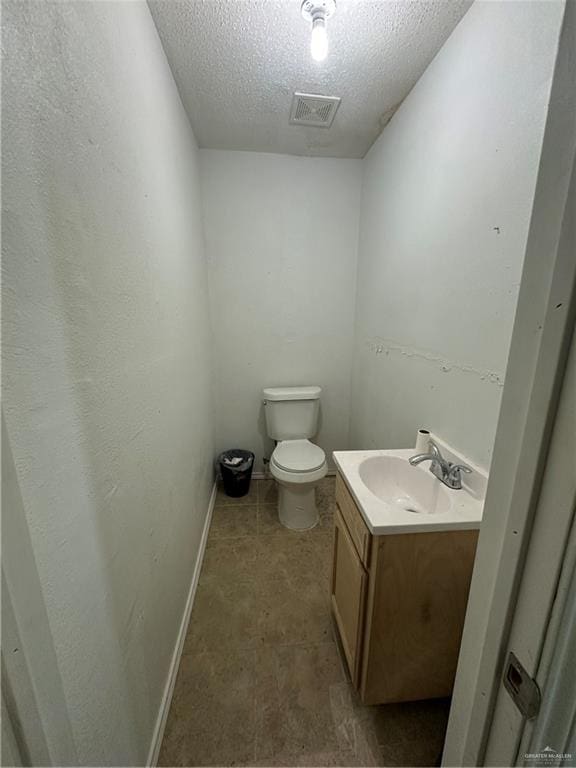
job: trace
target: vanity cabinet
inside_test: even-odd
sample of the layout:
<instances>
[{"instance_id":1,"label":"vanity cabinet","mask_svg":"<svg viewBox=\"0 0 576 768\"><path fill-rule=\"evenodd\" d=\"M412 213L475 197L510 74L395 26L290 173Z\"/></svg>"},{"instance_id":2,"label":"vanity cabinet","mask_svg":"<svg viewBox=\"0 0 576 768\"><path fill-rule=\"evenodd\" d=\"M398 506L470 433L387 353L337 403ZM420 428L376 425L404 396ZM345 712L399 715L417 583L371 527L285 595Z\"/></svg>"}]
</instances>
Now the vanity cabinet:
<instances>
[{"instance_id":1,"label":"vanity cabinet","mask_svg":"<svg viewBox=\"0 0 576 768\"><path fill-rule=\"evenodd\" d=\"M382 535L372 535L342 477L338 474L336 482L336 502L333 567L331 585L332 611L351 678L364 704L408 701L449 696L452 691L478 535L478 530L465 530Z\"/></svg>"}]
</instances>

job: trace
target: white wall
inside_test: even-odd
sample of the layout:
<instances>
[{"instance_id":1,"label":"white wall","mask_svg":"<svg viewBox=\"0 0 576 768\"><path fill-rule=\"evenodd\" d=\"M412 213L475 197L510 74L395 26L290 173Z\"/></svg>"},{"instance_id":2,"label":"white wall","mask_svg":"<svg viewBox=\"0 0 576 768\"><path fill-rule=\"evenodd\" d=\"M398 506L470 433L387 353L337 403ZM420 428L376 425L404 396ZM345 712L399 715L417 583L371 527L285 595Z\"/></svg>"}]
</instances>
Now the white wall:
<instances>
[{"instance_id":1,"label":"white wall","mask_svg":"<svg viewBox=\"0 0 576 768\"><path fill-rule=\"evenodd\" d=\"M554 56L554 34L557 30L557 4L532 2L475 2L366 157L360 231L351 447L410 447L419 425L433 430L482 466L490 462L533 197Z\"/></svg>"},{"instance_id":2,"label":"white wall","mask_svg":"<svg viewBox=\"0 0 576 768\"><path fill-rule=\"evenodd\" d=\"M43 3L8 2L3 4L4 62L4 169L3 390L7 432L57 663L62 690L53 696L65 701L73 743L54 756L54 764L141 765L145 763L196 558L212 481L212 418L207 287L201 226L196 147L146 3ZM38 615L30 615L26 629L34 633Z\"/></svg>"},{"instance_id":3,"label":"white wall","mask_svg":"<svg viewBox=\"0 0 576 768\"><path fill-rule=\"evenodd\" d=\"M261 389L266 386L317 384L322 386L321 425L316 441L329 453L348 446L351 365L361 172L361 161L352 160L301 158L268 154L201 150L200 162L215 348L216 450L240 446L256 452L258 470L262 469L262 457L271 455L273 444L266 436Z\"/></svg>"}]
</instances>

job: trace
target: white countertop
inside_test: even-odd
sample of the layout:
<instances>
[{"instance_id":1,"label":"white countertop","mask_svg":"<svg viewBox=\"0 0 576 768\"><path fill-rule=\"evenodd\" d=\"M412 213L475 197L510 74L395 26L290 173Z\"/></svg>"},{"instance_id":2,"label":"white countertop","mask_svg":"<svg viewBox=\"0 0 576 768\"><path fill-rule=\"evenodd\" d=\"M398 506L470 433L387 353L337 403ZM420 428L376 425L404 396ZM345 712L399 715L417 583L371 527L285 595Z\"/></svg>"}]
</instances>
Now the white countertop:
<instances>
[{"instance_id":1,"label":"white countertop","mask_svg":"<svg viewBox=\"0 0 576 768\"><path fill-rule=\"evenodd\" d=\"M445 458L467 464L473 468L474 475L463 475L463 484L470 477L469 484L458 490L449 489L429 472L430 462L426 461L414 467L408 464L408 459L415 454L415 449L351 451L338 451L333 453L333 458L369 529L374 535L476 529L480 527L482 516L487 475L481 468L475 466L434 437ZM384 463L381 471L379 462L362 463L374 457L389 457L395 461ZM411 495L412 488L419 489L421 499L426 498L426 503L409 504L418 494ZM409 511L396 501L392 503L386 498L400 498L406 507L415 507L418 511ZM380 496L368 488L364 481L367 477ZM426 475L416 475L411 473L426 473Z\"/></svg>"}]
</instances>

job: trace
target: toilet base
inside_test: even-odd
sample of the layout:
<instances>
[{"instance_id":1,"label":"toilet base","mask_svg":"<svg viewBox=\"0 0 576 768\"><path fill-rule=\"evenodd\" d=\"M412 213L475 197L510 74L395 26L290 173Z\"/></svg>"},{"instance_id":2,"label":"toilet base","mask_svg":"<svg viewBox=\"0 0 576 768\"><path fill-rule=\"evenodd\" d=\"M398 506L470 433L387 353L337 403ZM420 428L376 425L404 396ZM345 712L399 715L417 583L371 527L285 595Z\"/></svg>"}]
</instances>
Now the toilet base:
<instances>
[{"instance_id":1,"label":"toilet base","mask_svg":"<svg viewBox=\"0 0 576 768\"><path fill-rule=\"evenodd\" d=\"M293 484L286 484L279 480L279 503L278 510L280 523L291 530L307 530L316 526L319 521L319 514L316 506L315 489L317 483Z\"/></svg>"}]
</instances>

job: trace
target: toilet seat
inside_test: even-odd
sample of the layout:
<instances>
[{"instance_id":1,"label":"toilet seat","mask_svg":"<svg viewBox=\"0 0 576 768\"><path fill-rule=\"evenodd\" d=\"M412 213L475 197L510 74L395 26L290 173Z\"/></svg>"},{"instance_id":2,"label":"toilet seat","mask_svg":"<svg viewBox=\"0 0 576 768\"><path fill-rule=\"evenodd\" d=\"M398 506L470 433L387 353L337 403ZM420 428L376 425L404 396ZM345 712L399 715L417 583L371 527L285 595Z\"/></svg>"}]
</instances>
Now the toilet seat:
<instances>
[{"instance_id":1,"label":"toilet seat","mask_svg":"<svg viewBox=\"0 0 576 768\"><path fill-rule=\"evenodd\" d=\"M318 446L305 439L281 441L276 447L272 456L272 460L278 468L287 472L298 473L311 473L322 468L325 462L325 452Z\"/></svg>"}]
</instances>

